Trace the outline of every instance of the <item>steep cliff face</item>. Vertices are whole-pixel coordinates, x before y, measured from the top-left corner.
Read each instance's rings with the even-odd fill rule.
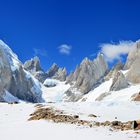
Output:
[[[41,95],[42,93],[39,82],[33,77],[23,68],[22,64],[18,59],[18,58],[6,44],[2,41],[0,41],[0,71],[1,75],[0,80],[0,98],[3,102],[6,94],[8,93],[20,99],[25,100],[31,102],[41,102],[43,101]]]
[[[74,83],[70,89],[66,92],[66,95],[69,96],[69,99],[74,99],[70,96],[76,96],[76,93],[78,92],[74,93],[73,94],[74,89],[76,89],[82,94],[77,95],[80,96],[81,96],[89,92],[100,79],[104,76],[108,69],[107,63],[106,63],[102,54],[99,54],[96,59],[92,61],[87,58],[84,59],[81,63],[79,67],[77,66],[76,70],[71,74],[70,75],[67,79],[67,83],[72,83],[70,84]]]
[[[124,69],[128,69],[129,70],[126,77],[127,77],[128,80],[133,83],[140,83],[140,68],[139,70],[140,66],[140,42],[139,40],[134,44],[133,49],[134,50],[130,51],[130,53],[128,55],[126,63],[124,67]]]
[[[114,75],[112,84],[110,88],[110,91],[117,91],[128,87],[129,85],[128,81],[125,77],[121,71],[118,72]]]
[[[140,40],[138,40],[137,42],[136,40],[136,44],[135,42],[133,46],[132,45],[132,50],[129,52],[126,63],[124,67],[125,70],[130,69],[133,63],[134,63],[136,62],[134,61],[139,59],[140,61]]]
[[[105,77],[104,79],[107,81],[108,80],[111,78],[115,77],[115,76],[119,71],[123,69],[124,65],[120,60],[118,63],[117,61],[117,65],[116,63],[113,67],[108,73]]]

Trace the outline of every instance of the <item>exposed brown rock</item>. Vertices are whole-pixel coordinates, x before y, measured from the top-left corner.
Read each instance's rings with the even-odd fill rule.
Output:
[[[56,123],[65,123],[74,124],[79,126],[83,125],[81,126],[87,126],[91,128],[97,126],[108,126],[116,130],[123,130],[121,131],[136,129],[134,130],[139,130],[140,128],[140,122],[139,120],[135,121],[121,122],[122,121],[114,121],[110,122],[112,121],[98,122],[94,121],[82,120],[80,119],[79,115],[65,114],[64,111],[60,110],[50,107],[45,107],[44,109],[44,105],[42,108],[37,108],[37,109],[34,113],[30,114],[30,118],[28,119],[29,121],[34,120],[38,120],[43,119],[55,122]],[[95,115],[91,114],[87,115],[89,116],[93,116],[96,117]],[[134,123],[135,122],[136,125],[133,125]],[[37,105],[36,107],[38,107]],[[133,126],[135,127],[132,127]]]
[[[132,101],[140,101],[140,92],[135,94],[131,97],[132,99]]]

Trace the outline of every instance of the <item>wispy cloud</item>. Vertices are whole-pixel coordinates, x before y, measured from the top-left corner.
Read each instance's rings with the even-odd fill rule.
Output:
[[[43,56],[47,56],[47,51],[44,49],[33,48],[34,54],[36,57],[38,55]]]
[[[62,45],[58,47],[60,53],[66,55],[70,55],[72,47],[71,46],[66,44],[62,44]]]
[[[130,41],[121,41],[117,44],[113,43],[108,43],[102,44],[100,45],[101,49],[101,51],[105,56],[106,60],[109,62],[113,62],[114,60],[118,60],[122,58],[122,55],[125,55],[129,53],[134,47],[132,47],[134,44],[134,42]]]

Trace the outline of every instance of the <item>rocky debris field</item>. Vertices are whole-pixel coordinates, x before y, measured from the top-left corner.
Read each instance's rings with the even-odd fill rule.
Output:
[[[96,116],[98,115],[90,114],[89,113],[88,117],[93,118],[93,121],[89,120],[86,120],[80,119],[80,115],[70,114],[69,114],[62,110],[56,109],[55,107],[47,106],[41,104],[37,104],[35,107],[36,109],[34,113],[30,114],[30,119],[29,117],[28,121],[36,120],[40,120],[42,119],[54,122],[55,123],[63,123],[74,124],[78,126],[86,126],[91,128],[94,127],[99,127],[101,126],[110,127],[110,130],[119,130],[123,131],[130,130],[137,130],[139,131],[135,133],[139,134],[140,132],[139,133],[140,128],[140,122],[138,121],[131,121],[123,122],[115,120],[116,121],[108,121],[102,122],[94,121],[94,118],[98,117]]]

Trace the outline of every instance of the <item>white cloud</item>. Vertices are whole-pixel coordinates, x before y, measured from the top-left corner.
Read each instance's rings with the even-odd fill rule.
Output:
[[[47,51],[45,49],[41,49],[33,48],[34,54],[36,57],[38,55],[43,56],[47,56]]]
[[[62,45],[58,47],[60,53],[62,54],[69,55],[71,52],[72,47],[71,46],[66,44],[62,44]]]
[[[114,60],[118,60],[122,58],[122,55],[125,55],[129,53],[134,47],[132,47],[134,44],[134,42],[130,41],[121,41],[117,44],[113,43],[108,43],[102,44],[100,45],[101,49],[101,51],[105,56],[106,60],[109,62],[113,62]]]

